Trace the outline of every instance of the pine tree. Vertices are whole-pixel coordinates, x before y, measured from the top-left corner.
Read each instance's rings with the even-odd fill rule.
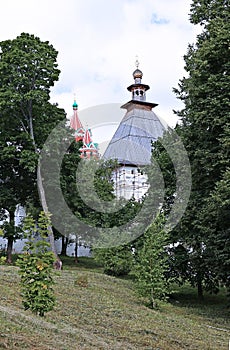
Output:
[[[24,248],[24,254],[19,255],[19,259],[17,261],[17,265],[20,267],[19,274],[21,278],[21,292],[23,300],[23,303],[25,310],[29,309],[36,314],[43,317],[45,313],[53,309],[55,302],[55,298],[53,290],[54,281],[53,278],[53,264],[55,260],[55,256],[51,251],[49,242],[47,241],[48,235],[48,229],[51,224],[49,215],[48,217],[46,213],[40,212],[37,224],[30,214],[24,220],[23,230],[27,241]]]

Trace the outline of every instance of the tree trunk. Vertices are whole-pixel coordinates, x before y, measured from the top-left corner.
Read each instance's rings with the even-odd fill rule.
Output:
[[[157,305],[156,306],[156,302],[154,296],[153,288],[151,288],[151,295],[150,299],[151,301],[151,305],[152,309],[155,309]]]
[[[61,255],[66,256],[67,256],[67,248],[69,241],[68,237],[62,236],[62,244]]]
[[[41,172],[40,163],[38,163],[37,172],[37,182],[40,199],[44,213],[49,214],[49,212],[45,196],[45,193],[43,185],[42,180]],[[61,269],[62,263],[57,253],[55,245],[55,241],[53,232],[52,227],[53,226],[49,226],[48,229],[48,235],[51,247],[51,249],[54,254],[56,258],[56,260],[54,264],[54,267],[59,270]]]
[[[76,235],[75,246],[75,251],[74,249],[75,253],[75,263],[78,263],[78,238]]]
[[[8,264],[12,264],[12,256],[13,244],[14,240],[13,236],[10,236],[6,239],[8,240],[7,243],[7,258],[6,263]]]
[[[12,255],[14,239],[15,223],[14,218],[15,220],[15,213],[14,209],[10,209],[12,210],[9,210],[9,225],[8,230],[9,228],[9,234],[7,238],[7,258],[6,263],[11,264],[12,264]]]
[[[49,212],[45,196],[45,193],[42,181],[41,170],[40,162],[38,162],[37,173],[37,182],[38,190],[42,207],[45,214],[49,214]],[[55,241],[52,226],[48,226],[48,235],[51,247],[51,249],[54,254],[56,258],[56,260],[54,263],[54,267],[59,270],[61,269],[62,265],[62,263],[57,253],[55,245]],[[33,126],[32,100],[30,100],[29,103],[29,122],[30,136],[32,140],[34,147],[35,153],[38,153],[38,150],[36,144],[34,135]]]
[[[198,271],[197,276],[197,286],[198,298],[201,302],[202,301],[204,297],[203,295],[203,291],[202,280],[201,275]]]

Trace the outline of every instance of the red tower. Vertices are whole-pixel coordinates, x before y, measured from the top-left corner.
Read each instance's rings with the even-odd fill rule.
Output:
[[[80,149],[80,153],[81,153],[80,157],[83,159],[89,159],[93,158],[95,159],[99,159],[99,157],[98,144],[93,142],[92,137],[92,133],[90,129],[84,129],[84,128],[79,118],[78,113],[78,105],[74,99],[73,110],[73,115],[70,120],[70,127],[75,130],[75,138],[76,142],[81,141],[83,142],[83,146]]]
[[[70,120],[70,127],[75,130],[75,138],[77,142],[80,141],[82,141],[84,136],[85,131],[81,122],[78,116],[78,103],[77,105],[76,100],[74,100],[73,109],[73,115]]]

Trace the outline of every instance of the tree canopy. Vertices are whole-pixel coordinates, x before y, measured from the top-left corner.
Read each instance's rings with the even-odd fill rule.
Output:
[[[27,33],[23,33],[15,39],[0,42],[0,110],[1,122],[0,144],[2,149],[0,163],[0,169],[1,187],[5,189],[1,193],[1,207],[10,212],[10,219],[13,226],[14,220],[14,211],[16,203],[24,205],[31,201],[34,205],[38,206],[38,197],[36,184],[37,176],[37,163],[40,150],[50,132],[57,123],[65,118],[65,114],[63,110],[58,109],[56,105],[50,104],[49,99],[50,89],[58,79],[60,71],[57,67],[56,61],[58,52],[54,48],[48,41],[42,42],[39,38]],[[14,237],[11,233],[5,232],[6,237],[10,238],[11,245]]]

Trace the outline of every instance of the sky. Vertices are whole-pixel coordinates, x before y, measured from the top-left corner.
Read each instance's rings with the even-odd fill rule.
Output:
[[[94,106],[111,104],[119,106],[130,100],[131,96],[126,87],[133,83],[132,73],[135,69],[136,56],[138,56],[139,66],[143,73],[142,83],[150,85],[150,89],[147,93],[147,101],[160,104],[153,110],[171,126],[175,125],[177,118],[172,111],[182,108],[182,104],[171,90],[178,85],[179,80],[185,75],[183,55],[186,54],[188,43],[195,43],[199,28],[189,23],[190,0],[48,0],[8,0],[1,3],[0,41],[15,38],[23,32],[29,33],[39,37],[43,41],[49,41],[58,52],[58,63],[61,74],[51,93],[51,102],[55,102],[64,109],[70,118],[72,111],[72,106],[75,93],[80,113],[87,109],[94,110]],[[88,120],[84,117],[84,123],[92,123],[92,118]],[[122,110],[118,115],[116,122],[122,118]],[[92,124],[98,124],[96,118]],[[108,116],[109,121],[115,117]]]

